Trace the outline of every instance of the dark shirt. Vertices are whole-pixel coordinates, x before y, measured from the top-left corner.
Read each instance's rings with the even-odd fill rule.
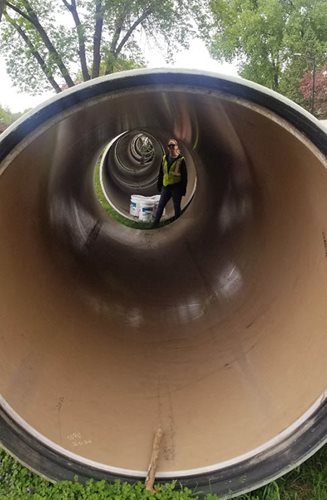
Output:
[[[183,197],[186,193],[187,183],[187,171],[185,159],[183,158],[181,162],[180,169],[181,167],[181,181],[173,185],[174,186],[178,186],[181,190]],[[158,191],[160,192],[163,186],[163,160],[162,160],[160,168],[159,173],[157,184]],[[169,172],[171,166],[177,159],[182,157],[182,155],[180,155],[176,158],[171,157],[170,155],[166,155],[167,162],[168,166],[168,170]]]

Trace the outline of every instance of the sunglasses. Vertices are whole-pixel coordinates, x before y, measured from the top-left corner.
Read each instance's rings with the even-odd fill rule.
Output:
[[[172,143],[167,145],[169,146],[167,147],[174,147],[178,145]]]

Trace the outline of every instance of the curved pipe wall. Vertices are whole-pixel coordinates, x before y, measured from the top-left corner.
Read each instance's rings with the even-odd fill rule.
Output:
[[[130,200],[131,194],[146,196],[158,195],[157,184],[158,174],[163,154],[166,152],[169,135],[158,130],[155,137],[144,131],[134,130],[122,134],[110,142],[103,154],[100,165],[100,175],[102,190],[107,200],[113,208],[124,216],[133,220],[133,216],[130,216]],[[192,152],[188,150],[188,145],[180,143],[179,145],[186,160],[188,173],[187,191],[181,202],[182,211],[190,203],[196,187],[196,172]],[[142,155],[137,146],[137,140],[146,137],[150,143],[148,158]],[[168,220],[174,216],[173,204],[170,200],[165,209],[165,216]]]
[[[136,478],[145,476],[154,432],[160,424],[165,432],[157,479],[177,478],[184,484],[214,490],[222,496],[255,488],[277,477],[305,459],[326,442],[327,314],[327,220],[326,134],[314,118],[286,99],[245,81],[208,74],[160,70],[129,72],[84,84],[62,94],[12,126],[1,139],[0,218],[0,295],[1,336],[0,361],[1,416],[0,443],[27,465],[50,478]],[[105,145],[122,132],[145,129],[155,137],[176,136],[189,151],[196,169],[197,188],[189,207],[177,221],[158,230],[144,231],[128,228],[107,217],[96,200],[93,185],[95,163]]]
[[[158,194],[157,189],[157,182],[159,167],[164,150],[156,138],[144,133],[145,132],[136,130],[124,133],[110,143],[104,153],[102,159],[100,167],[100,175],[102,188],[108,201],[114,208],[125,216],[129,217],[130,201],[130,194],[136,194],[147,196],[151,196]],[[148,155],[142,155],[142,151],[137,147],[142,137],[146,137],[150,145]]]

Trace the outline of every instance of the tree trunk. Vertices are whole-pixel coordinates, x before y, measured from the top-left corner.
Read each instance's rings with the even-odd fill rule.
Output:
[[[105,75],[113,73],[114,68],[115,54],[116,48],[118,43],[122,28],[123,23],[125,19],[125,12],[123,11],[116,21],[116,25],[112,40],[110,47],[109,55],[107,57],[105,69]]]
[[[135,20],[135,21],[130,27],[127,31],[117,47],[119,36],[121,32],[121,28],[123,20],[121,20],[121,24],[116,26],[116,30],[111,47],[111,53],[114,59],[112,60],[108,60],[106,65],[105,74],[109,74],[113,71],[113,60],[116,58],[119,56],[124,46],[128,40],[139,24],[143,22],[150,14],[153,9],[150,7],[144,11],[139,18]]]
[[[40,66],[48,81],[57,93],[60,93],[62,89],[60,87],[53,77],[48,71],[46,63],[42,57],[39,53],[35,48],[29,38],[23,30],[13,19],[6,15],[6,20],[10,23],[19,34],[29,48],[32,54]]]
[[[64,4],[71,13],[75,24],[78,38],[79,48],[79,56],[83,78],[83,81],[87,81],[91,78],[87,67],[86,56],[85,39],[82,33],[82,27],[77,10],[76,4],[76,0],[72,0],[71,5],[67,0],[63,0]]]
[[[75,84],[70,76],[69,72],[64,63],[61,57],[53,45],[46,32],[39,21],[37,16],[27,0],[23,0],[23,3],[27,11],[27,14],[17,7],[11,3],[7,2],[7,6],[11,8],[27,20],[34,26],[37,31],[50,54],[50,55],[56,63],[68,87],[73,87]]]
[[[273,77],[273,90],[278,91],[279,87],[279,65],[275,63],[273,63],[273,68],[274,72]]]
[[[4,13],[5,1],[5,0],[0,0],[0,20],[1,22],[3,11]]]
[[[139,24],[143,22],[150,14],[152,10],[152,8],[150,7],[144,11],[139,18],[135,20],[135,21],[128,30],[115,51],[115,55],[118,56],[120,53],[123,47],[124,46],[131,35],[135,30]]]
[[[93,59],[92,78],[98,77],[100,72],[100,59],[101,61],[100,52],[101,42],[102,38],[103,18],[103,11],[102,0],[96,0],[95,21],[95,27],[93,41]]]

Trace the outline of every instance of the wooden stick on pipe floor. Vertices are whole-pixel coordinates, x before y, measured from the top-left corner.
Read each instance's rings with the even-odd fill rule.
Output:
[[[163,430],[160,428],[158,428],[154,436],[152,451],[152,453],[149,465],[145,482],[145,487],[147,491],[153,492],[155,491],[153,487],[155,479],[156,470],[160,452],[161,441],[163,436]]]

